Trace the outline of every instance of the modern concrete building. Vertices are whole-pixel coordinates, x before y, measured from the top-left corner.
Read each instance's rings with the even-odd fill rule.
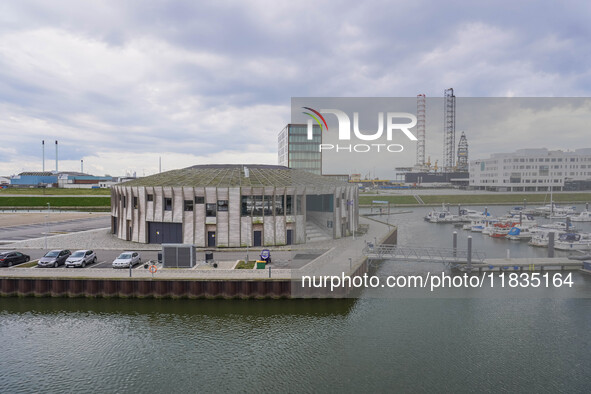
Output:
[[[289,124],[278,134],[278,161],[279,165],[295,169],[299,169],[310,172],[317,175],[322,175],[322,155],[320,151],[320,145],[322,141],[321,131],[318,125],[313,125],[313,136],[312,141],[308,139],[306,124]]]
[[[281,166],[259,165],[200,165],[149,176],[112,187],[112,232],[121,239],[144,243],[178,243],[193,244],[199,247],[234,247],[300,244],[308,241],[312,232],[325,234],[327,238],[340,238],[350,235],[358,223],[358,193],[357,186],[331,178]]]
[[[512,153],[501,153],[493,154],[487,159],[470,161],[469,171],[470,177],[469,185],[473,188],[482,190],[503,191],[517,191],[521,192],[534,191],[558,191],[571,188],[575,184],[588,184],[591,179],[591,148],[564,151],[560,150],[550,151],[546,149],[522,149]]]

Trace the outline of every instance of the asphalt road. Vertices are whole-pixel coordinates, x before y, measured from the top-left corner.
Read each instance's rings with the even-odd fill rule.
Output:
[[[67,220],[56,222],[52,222],[47,225],[43,223],[18,226],[13,226],[0,228],[0,243],[10,243],[23,240],[43,237],[48,231],[48,236],[58,234],[70,233],[75,232],[110,227],[110,216],[101,216],[97,217],[79,219]]]
[[[276,267],[293,268],[299,268],[322,254],[324,251],[312,250],[299,250],[297,251],[271,251],[272,265]],[[109,250],[96,250],[97,259],[97,263],[87,265],[88,268],[99,268],[112,269],[111,265],[118,255],[125,251]],[[225,261],[244,260],[246,257],[246,250],[242,251],[214,251],[214,260]],[[135,267],[135,269],[143,269],[143,264],[151,260],[157,260],[158,251],[139,251],[142,260],[142,264]],[[24,249],[19,251],[30,256],[32,261],[38,259],[44,255],[47,251],[43,249]],[[259,257],[259,253],[251,250],[248,255],[248,260],[255,260]],[[201,262],[205,260],[205,251],[197,251],[197,261]],[[66,269],[64,264],[56,269]],[[35,267],[32,269],[53,269],[55,268],[39,268]],[[0,267],[1,271],[5,267]],[[78,268],[68,268],[72,270]],[[132,249],[127,251],[134,251]]]

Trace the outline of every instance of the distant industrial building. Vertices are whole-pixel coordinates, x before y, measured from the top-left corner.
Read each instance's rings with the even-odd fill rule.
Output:
[[[120,179],[109,176],[95,176],[79,172],[23,172],[10,178],[10,185],[18,187],[48,187],[71,188],[102,188],[109,187],[120,182]]]
[[[518,192],[537,191],[583,190],[591,186],[591,148],[586,148],[573,151],[538,149],[522,149],[512,153],[499,153],[493,154],[487,159],[470,161],[470,187],[481,190],[502,191],[514,191]]]
[[[319,232],[326,235],[326,239],[344,237],[352,234],[358,223],[358,189],[356,185],[284,166],[260,165],[199,165],[191,167],[165,172],[114,186],[111,193],[112,231],[120,239],[144,243],[180,243],[193,244],[199,247],[235,247],[300,244],[309,241],[311,233]]]
[[[283,130],[278,134],[278,162],[280,166],[285,166],[290,168],[302,170],[318,175],[322,175],[322,155],[320,151],[320,145],[322,141],[321,129],[318,125],[313,125],[313,139],[308,140],[307,124],[287,124]]]

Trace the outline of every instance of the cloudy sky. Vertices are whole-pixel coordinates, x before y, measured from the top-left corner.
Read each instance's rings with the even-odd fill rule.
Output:
[[[290,97],[414,97],[421,92],[432,98],[441,97],[445,88],[454,87],[457,97],[587,97],[591,95],[591,4],[583,1],[508,1],[504,2],[436,1],[210,1],[15,1],[0,2],[0,176],[41,169],[41,140],[46,140],[46,169],[55,168],[54,139],[60,141],[60,170],[80,170],[80,159],[84,159],[86,173],[119,175],[135,171],[139,175],[157,173],[159,156],[164,170],[204,163],[277,163],[277,133],[291,120]],[[560,140],[561,130],[537,135],[530,123],[517,143],[509,138],[516,133],[509,127],[495,126],[494,146],[479,139],[487,133],[467,129],[472,124],[460,124],[462,114],[458,113],[458,130],[465,129],[471,142],[471,157],[485,156],[492,148],[510,151],[527,147],[570,148],[590,145],[587,130],[572,129],[568,141]],[[429,155],[441,155],[442,116],[433,112],[434,126],[427,129]],[[414,164],[410,156],[377,170],[381,176],[388,176],[393,167]],[[585,118],[590,106],[580,103],[573,109],[576,115]]]

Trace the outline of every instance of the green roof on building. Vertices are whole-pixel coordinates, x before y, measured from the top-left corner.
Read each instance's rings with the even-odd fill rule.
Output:
[[[169,171],[122,183],[121,186],[146,187],[162,186],[169,187],[256,187],[273,186],[277,187],[298,186],[346,186],[350,184],[328,176],[320,176],[301,170],[292,169],[287,167],[274,165],[248,165],[226,164],[215,165],[198,165],[181,169]]]

